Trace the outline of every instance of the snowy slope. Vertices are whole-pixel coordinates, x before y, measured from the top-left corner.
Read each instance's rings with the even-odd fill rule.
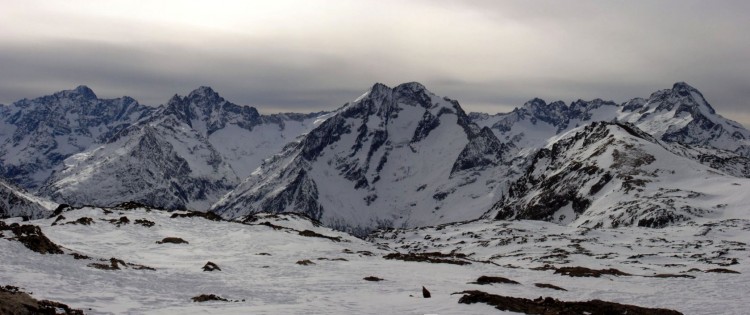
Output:
[[[99,99],[92,90],[85,86],[80,86],[72,90],[68,90],[30,100],[24,99],[7,106],[0,106],[0,171],[3,177],[20,186],[34,190],[44,183],[52,172],[61,168],[63,159],[104,142],[113,135],[136,121],[150,114],[152,109],[128,97],[113,99]]]
[[[76,205],[90,205],[111,206],[129,201],[134,201],[161,208],[205,210],[262,163],[262,159],[281,149],[285,143],[312,127],[314,119],[320,118],[318,114],[303,115],[297,114],[261,116],[255,108],[237,105],[227,101],[210,88],[202,86],[185,97],[175,96],[164,106],[147,118],[127,128],[104,144],[66,159],[64,169],[54,175],[40,192],[58,201]]]
[[[677,222],[703,217],[717,217],[720,213],[731,212],[744,213],[738,217],[745,218],[750,215],[744,207],[750,200],[750,196],[744,193],[750,185],[750,179],[731,176],[701,164],[695,160],[674,154],[670,149],[672,145],[660,141],[630,124],[599,122],[575,129],[563,135],[561,139],[536,153],[525,174],[511,185],[506,196],[496,204],[488,215],[500,219],[522,219],[545,220],[573,226],[600,227],[636,226],[661,227]]]
[[[542,296],[569,301],[603,300],[649,307],[669,308],[688,314],[744,314],[750,274],[746,256],[749,223],[745,220],[708,222],[704,225],[684,225],[661,229],[632,228],[591,230],[569,227],[543,222],[510,222],[482,221],[429,228],[384,231],[370,243],[290,215],[262,216],[250,224],[207,220],[200,217],[170,218],[174,213],[159,211],[85,208],[62,213],[65,218],[52,225],[54,218],[21,223],[37,225],[50,240],[62,247],[64,254],[41,254],[31,251],[0,226],[0,266],[0,285],[17,285],[37,298],[55,300],[83,310],[88,314],[189,314],[206,313],[229,314],[505,314],[485,304],[459,304],[461,290],[479,290],[494,294],[533,299]],[[447,254],[452,251],[468,255],[464,265],[390,260],[382,256],[398,252],[440,251]],[[568,277],[546,270],[530,269],[552,263],[555,267],[578,266],[593,268],[616,268],[637,276]],[[520,283],[484,285],[471,283],[481,276],[502,276]],[[232,301],[192,302],[191,298],[202,294],[214,294]],[[109,266],[111,257],[123,261],[118,270],[99,270],[91,265]],[[165,237],[182,237],[188,244],[156,244]],[[209,260],[219,266],[221,271],[206,272],[201,269]],[[716,268],[732,269],[740,274],[700,272]],[[568,290],[562,291],[536,287],[536,283],[552,284]],[[682,278],[656,278],[653,274],[674,274]],[[422,298],[422,285],[431,292],[431,299]],[[380,282],[364,281],[367,276],[382,278]],[[296,264],[305,260],[315,263],[308,265]],[[69,222],[86,222],[91,219],[90,225]],[[305,237],[316,234],[326,237]]]
[[[52,210],[56,208],[57,204],[39,198],[0,179],[0,218],[17,217],[25,217],[34,219],[45,218],[52,214]]]
[[[692,222],[684,222],[660,229],[637,227],[621,227],[617,229],[590,229],[537,221],[496,221],[491,219],[449,224],[426,228],[383,230],[374,233],[369,239],[378,245],[391,247],[403,252],[437,252],[464,255],[474,261],[483,261],[495,266],[491,275],[504,277],[522,283],[518,285],[495,284],[491,289],[497,294],[534,298],[554,292],[556,297],[566,300],[587,300],[595,298],[621,301],[627,303],[657,305],[690,314],[744,314],[748,312],[742,307],[749,289],[750,272],[747,255],[750,224],[746,213],[723,213],[720,218],[700,218]],[[600,270],[615,269],[631,276],[570,277],[559,274],[559,269],[578,267]],[[548,290],[533,292],[527,289],[533,283],[553,284],[569,291]],[[738,274],[720,274],[723,272],[734,271]]]
[[[393,88],[378,84],[359,98],[340,109],[333,116],[309,133],[299,142],[271,160],[215,205],[212,209],[228,219],[256,212],[300,212],[320,220],[327,225],[360,234],[379,226],[420,226],[476,218],[497,199],[493,193],[502,183],[498,181],[511,167],[506,159],[511,149],[498,141],[489,129],[482,129],[471,123],[457,102],[436,96],[417,83],[406,83]]]

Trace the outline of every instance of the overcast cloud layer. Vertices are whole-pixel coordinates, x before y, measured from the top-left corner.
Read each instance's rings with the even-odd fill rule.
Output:
[[[377,81],[392,86],[402,82],[420,81],[437,94],[457,99],[468,111],[505,112],[535,96],[551,101],[602,98],[620,102],[669,87],[676,81],[685,81],[699,89],[722,115],[750,126],[750,1],[501,1],[265,1],[223,1],[219,4],[203,1],[67,1],[0,0],[0,103],[7,104],[25,97],[35,97],[84,84],[89,86],[101,97],[131,96],[146,104],[163,104],[173,93],[184,94],[201,85],[210,85],[228,100],[257,107],[262,112],[331,110],[356,97]]]

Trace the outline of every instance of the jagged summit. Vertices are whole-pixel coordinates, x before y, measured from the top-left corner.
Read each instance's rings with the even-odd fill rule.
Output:
[[[404,91],[408,90],[413,92],[428,91],[428,89],[422,84],[418,82],[408,82],[397,85],[394,89],[394,90],[400,91]]]
[[[201,99],[207,100],[213,102],[220,102],[224,100],[218,93],[208,86],[200,86],[200,87],[190,92],[187,97],[192,100]]]
[[[429,99],[436,96],[423,85],[417,82],[408,82],[396,86],[392,88],[382,83],[375,83],[368,91],[345,107],[367,107],[372,111],[381,113],[388,112],[393,109],[395,104],[401,104],[415,106],[420,106],[426,108],[431,105]]]
[[[210,87],[202,86],[194,90],[184,97],[177,95],[173,96],[167,103],[162,115],[156,116],[173,116],[177,119],[204,133],[207,136],[223,128],[228,124],[235,124],[240,127],[249,130],[261,123],[260,114],[255,107],[237,105],[226,100],[222,97]]]
[[[73,89],[65,90],[60,91],[44,97],[52,97],[60,99],[76,99],[80,98],[86,100],[94,100],[99,99],[92,89],[85,85],[79,85]]]
[[[682,96],[692,96],[691,93],[695,93],[700,96],[701,99],[705,99],[704,98],[701,92],[697,89],[690,85],[685,82],[680,81],[682,82],[677,82],[673,84],[672,90]],[[714,112],[712,107],[712,114],[715,114],[715,110]]]
[[[32,99],[25,98],[15,102],[12,105],[19,107],[24,107],[33,105],[62,106],[61,102],[68,104],[73,104],[80,101],[88,103],[95,102],[100,100],[91,88],[85,85],[80,85],[72,89],[62,90],[43,96]]]
[[[652,108],[654,112],[669,112],[676,109],[676,114],[687,112],[691,115],[715,115],[716,113],[712,106],[706,100],[700,91],[684,82],[676,82],[671,89],[665,89],[652,93],[648,100],[652,106],[644,106],[642,111],[647,111]]]
[[[386,84],[378,82],[374,83],[370,90],[371,91],[399,90],[423,91],[425,91],[428,89],[424,85],[418,82],[414,81],[412,82],[407,82],[399,84],[392,88]]]
[[[97,97],[95,93],[94,93],[92,89],[85,85],[80,85],[73,90],[74,91],[82,96],[87,97],[85,98],[96,99]]]
[[[201,86],[191,91],[187,96],[181,96],[176,94],[167,102],[167,106],[170,106],[170,104],[179,103],[191,103],[197,106],[205,107],[209,107],[227,101],[218,93],[210,87],[206,86]]]

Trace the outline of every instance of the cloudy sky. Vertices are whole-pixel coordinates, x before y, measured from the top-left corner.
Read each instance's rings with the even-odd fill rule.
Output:
[[[505,112],[533,97],[567,101],[600,98],[622,101],[671,86],[675,81],[685,81],[699,89],[721,114],[750,126],[750,1],[407,1],[374,0],[275,1],[78,1],[0,0],[0,103],[9,103],[24,97],[34,97],[84,84],[89,86],[101,97],[131,96],[146,104],[162,104],[173,94],[184,94],[201,85],[210,85],[231,102],[256,106],[263,112],[331,110],[356,97],[376,82],[392,85],[417,80],[436,93],[456,99],[470,111]]]

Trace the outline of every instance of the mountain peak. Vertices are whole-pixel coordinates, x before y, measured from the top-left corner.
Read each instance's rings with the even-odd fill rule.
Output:
[[[525,102],[521,108],[533,112],[546,108],[548,105],[545,100],[536,97],[526,102]]]
[[[431,94],[423,84],[416,82],[409,82],[400,84],[392,88],[382,83],[378,82],[372,86],[369,92],[364,95],[377,96],[385,93],[388,94],[392,93],[397,96],[402,95],[425,94]]]
[[[210,87],[208,86],[201,86],[196,89],[190,92],[188,96],[187,95],[188,99],[197,99],[218,100],[216,101],[221,100],[221,96]]]
[[[428,89],[422,84],[418,82],[406,82],[408,83],[404,83],[400,84],[393,89],[396,90],[408,90],[416,92],[425,91]]]
[[[695,88],[684,82],[677,82],[673,84],[671,91],[681,97],[685,97],[693,100],[695,104],[692,106],[686,106],[684,110],[688,108],[703,108],[708,111],[708,114],[716,114],[716,112],[713,108],[705,99],[701,92]]]
[[[697,91],[697,89],[696,89],[685,82],[681,81],[679,82],[675,82],[673,85],[672,89],[676,91]]]
[[[97,95],[94,93],[92,89],[85,85],[80,85],[75,88],[71,90],[67,90],[60,92],[58,92],[64,96],[72,97],[79,96],[80,96],[86,99],[97,99]]]

